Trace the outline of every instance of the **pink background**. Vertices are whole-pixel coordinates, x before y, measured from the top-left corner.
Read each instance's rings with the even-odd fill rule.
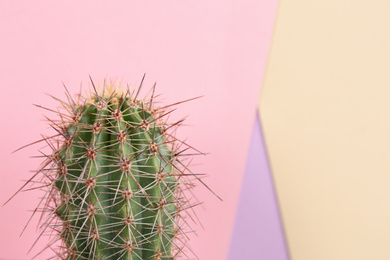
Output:
[[[151,86],[157,80],[157,92],[162,93],[165,104],[201,95],[206,95],[201,99],[181,105],[175,113],[175,120],[190,115],[186,122],[190,125],[181,129],[177,135],[182,139],[189,137],[188,142],[209,155],[196,160],[196,171],[210,174],[206,182],[225,200],[221,202],[201,186],[196,192],[200,201],[206,202],[196,211],[206,230],[196,227],[199,237],[191,236],[191,246],[201,260],[226,260],[235,215],[255,112],[272,30],[277,1],[234,0],[226,1],[112,1],[108,3],[101,1],[69,1],[65,2],[37,1],[0,1],[0,76],[2,120],[0,130],[0,141],[2,145],[0,152],[0,204],[4,203],[22,184],[38,166],[41,161],[27,157],[37,155],[40,144],[10,155],[12,150],[40,138],[40,134],[52,134],[41,114],[52,116],[49,112],[33,107],[33,103],[55,108],[57,103],[43,93],[48,93],[64,99],[62,80],[72,93],[78,92],[81,82],[87,87],[89,74],[98,82],[107,77],[117,78],[133,85],[138,84],[143,74],[147,73],[145,86]],[[39,218],[35,218],[20,239],[19,235],[42,193],[38,192],[27,192],[20,194],[4,207],[0,208],[0,259],[30,259],[45,243],[44,238],[30,256],[25,255],[38,235],[34,229]]]

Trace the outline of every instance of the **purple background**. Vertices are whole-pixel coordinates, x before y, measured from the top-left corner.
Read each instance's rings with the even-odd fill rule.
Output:
[[[249,151],[237,213],[229,253],[228,260],[289,260],[287,245],[284,234],[271,172],[265,147],[259,116],[256,116]]]

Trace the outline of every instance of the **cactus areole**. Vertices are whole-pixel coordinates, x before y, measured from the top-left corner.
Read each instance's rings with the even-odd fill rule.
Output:
[[[45,159],[42,167],[34,177],[47,189],[40,207],[44,213],[43,221],[44,233],[51,229],[57,231],[52,243],[58,245],[55,251],[59,259],[86,259],[99,260],[130,259],[134,260],[187,259],[192,252],[187,247],[188,238],[186,233],[193,232],[189,222],[194,222],[193,202],[188,199],[185,190],[193,188],[195,180],[202,182],[197,176],[188,169],[189,159],[183,152],[194,148],[175,138],[173,133],[182,120],[175,123],[169,123],[167,117],[178,103],[158,108],[154,107],[154,86],[145,99],[137,99],[142,85],[136,90],[129,89],[118,91],[114,83],[109,86],[105,84],[98,91],[92,81],[92,93],[87,97],[80,95],[74,100],[67,90],[67,103],[58,99],[62,109],[49,111],[58,113],[59,118],[50,120],[52,126],[56,131],[56,135],[41,140],[47,142],[52,150],[52,154],[44,155]],[[202,154],[195,150],[192,154]]]

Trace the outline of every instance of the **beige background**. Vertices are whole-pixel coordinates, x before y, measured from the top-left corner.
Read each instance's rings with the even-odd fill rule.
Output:
[[[283,219],[292,260],[390,260],[390,0],[281,0],[263,89],[260,100],[260,112]]]

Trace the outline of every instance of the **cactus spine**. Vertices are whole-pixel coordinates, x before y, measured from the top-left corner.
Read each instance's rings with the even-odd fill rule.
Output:
[[[176,259],[180,256],[185,256],[186,243],[188,239],[184,232],[193,232],[184,216],[191,215],[193,204],[189,202],[184,191],[193,187],[192,177],[201,180],[189,171],[182,152],[193,148],[178,140],[173,136],[172,131],[181,121],[171,124],[167,123],[166,116],[172,111],[170,107],[154,108],[154,96],[141,100],[136,100],[142,83],[136,94],[130,90],[118,92],[112,87],[103,86],[102,92],[98,92],[93,84],[93,93],[87,98],[80,97],[76,102],[67,91],[68,103],[58,99],[69,115],[58,111],[61,121],[50,120],[58,134],[44,139],[52,149],[52,154],[45,156],[45,162],[39,172],[45,173],[42,181],[48,189],[45,196],[46,202],[43,209],[45,216],[43,225],[45,230],[52,229],[59,232],[53,243],[61,239],[62,243],[57,254],[62,259],[70,260],[77,259],[109,260],[120,259],[145,260]]]

